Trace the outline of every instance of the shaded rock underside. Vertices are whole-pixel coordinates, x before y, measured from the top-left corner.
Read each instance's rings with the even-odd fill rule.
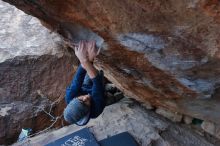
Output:
[[[220,77],[219,63],[220,55],[220,45],[219,41],[220,33],[220,15],[219,17],[220,3],[218,0],[167,0],[169,1],[157,0],[153,1],[147,0],[69,0],[65,1],[59,0],[43,0],[39,1],[27,0],[22,0],[18,1],[12,0],[4,0],[29,14],[39,18],[46,27],[64,36],[67,40],[76,42],[82,39],[92,39],[97,41],[97,45],[103,48],[96,62],[96,66],[100,69],[103,69],[107,78],[111,81],[126,94],[143,102],[147,101],[156,106],[161,106],[173,111],[181,113],[216,123],[220,123],[220,114],[219,109],[220,103],[219,99]]]

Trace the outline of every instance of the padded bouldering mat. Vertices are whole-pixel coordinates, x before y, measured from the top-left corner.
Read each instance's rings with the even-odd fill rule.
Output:
[[[46,145],[47,146],[71,146],[69,145],[74,146],[99,146],[99,145],[96,140],[92,133],[90,132],[88,128],[83,128],[85,129],[82,129],[71,134],[61,138]]]
[[[99,142],[100,146],[138,146],[138,145],[134,138],[127,132],[123,132],[123,133],[118,134],[108,138],[104,139],[100,141]]]

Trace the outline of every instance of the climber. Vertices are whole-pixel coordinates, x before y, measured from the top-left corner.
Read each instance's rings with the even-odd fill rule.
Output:
[[[81,41],[78,46],[77,48],[75,45],[75,53],[80,62],[80,64],[73,78],[69,87],[67,87],[66,92],[65,100],[67,104],[67,106],[64,111],[64,118],[68,123],[72,124],[76,124],[80,126],[87,124],[89,122],[90,118],[95,118],[99,116],[102,112],[105,106],[104,91],[103,77],[103,73],[102,71],[98,71],[93,65],[93,61],[95,57],[99,54],[99,50],[96,48],[95,41],[88,41],[90,42]]]

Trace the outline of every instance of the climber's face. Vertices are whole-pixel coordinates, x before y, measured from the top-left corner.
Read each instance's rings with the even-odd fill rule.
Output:
[[[92,105],[91,104],[91,99],[90,95],[81,95],[83,96],[79,96],[78,99],[88,106]]]

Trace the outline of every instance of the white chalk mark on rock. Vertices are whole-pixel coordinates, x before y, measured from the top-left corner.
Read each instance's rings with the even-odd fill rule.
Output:
[[[8,112],[9,111],[13,108],[11,107],[4,107],[0,109],[0,116],[4,116],[9,115]]]

